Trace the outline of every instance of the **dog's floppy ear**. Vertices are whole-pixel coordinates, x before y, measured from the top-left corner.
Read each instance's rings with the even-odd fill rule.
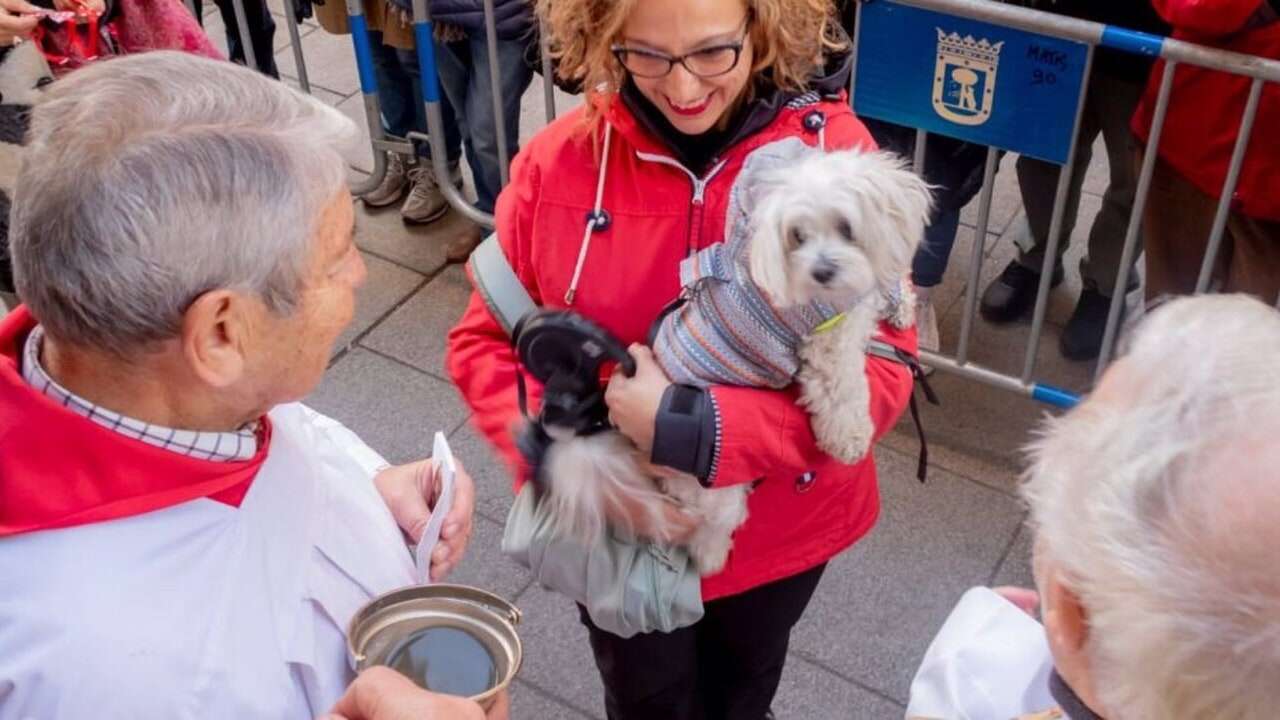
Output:
[[[782,194],[777,191],[786,179],[779,171],[759,173],[750,195],[755,207],[750,211],[748,265],[752,282],[777,306],[784,307],[792,304],[788,266],[786,230],[784,223],[784,204]]]
[[[911,260],[916,248],[923,238],[923,232],[928,225],[933,203],[931,187],[923,178],[910,169],[902,159],[887,153],[882,153],[886,158],[885,180],[894,190],[888,194],[890,216],[896,227],[898,232],[906,241],[908,251],[907,264]]]
[[[876,229],[879,253],[883,253],[879,269],[892,283],[908,269],[928,223],[932,205],[931,188],[920,176],[913,172],[902,158],[892,153],[880,151],[865,154],[853,160],[858,166],[858,170],[845,176],[853,196],[859,199],[865,220],[871,222]]]

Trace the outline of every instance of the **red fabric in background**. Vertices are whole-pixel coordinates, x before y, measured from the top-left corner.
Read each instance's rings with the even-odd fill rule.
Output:
[[[39,27],[38,41],[56,76],[93,62],[119,54],[130,54],[158,50],[175,50],[220,60],[227,59],[215,46],[181,0],[117,0],[117,10],[110,21],[98,28],[97,42],[85,42],[87,36],[92,34],[84,23],[74,27],[69,23],[43,22]]]

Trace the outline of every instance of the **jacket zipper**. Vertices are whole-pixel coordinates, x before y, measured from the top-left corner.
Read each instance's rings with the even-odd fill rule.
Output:
[[[686,256],[692,255],[696,251],[701,232],[705,192],[707,185],[722,169],[727,162],[723,160],[717,162],[701,179],[672,157],[636,151],[637,157],[641,160],[674,167],[682,172],[690,179],[692,186],[692,196],[689,210],[688,227],[686,238]]]

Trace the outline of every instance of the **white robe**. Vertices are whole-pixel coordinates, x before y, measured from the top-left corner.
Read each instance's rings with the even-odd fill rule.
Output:
[[[1052,709],[1058,706],[1049,691],[1049,679],[1053,666],[1044,628],[1029,615],[988,588],[978,587],[967,591],[953,610],[932,642],[912,683],[906,717],[953,720],[1007,720]]]
[[[413,583],[413,564],[400,531],[370,480],[383,459],[340,423],[296,403],[272,409],[273,436],[265,462],[239,509],[205,498],[137,516],[83,526],[38,532],[0,540],[0,720],[107,718],[149,719],[210,718],[311,718],[328,710],[352,677],[346,657],[344,632],[349,618],[372,596]]]

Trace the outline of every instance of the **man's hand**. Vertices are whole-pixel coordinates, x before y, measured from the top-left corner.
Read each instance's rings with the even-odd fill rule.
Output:
[[[1040,601],[1038,592],[1032,589],[1013,586],[1002,586],[991,588],[994,592],[1032,617],[1037,617]]]
[[[606,389],[605,400],[608,407],[610,421],[639,448],[645,457],[649,457],[652,450],[656,418],[665,390],[671,383],[659,365],[648,347],[637,343],[630,346],[629,351],[636,362],[636,374],[628,379],[620,368],[615,369]]]
[[[386,468],[375,477],[374,483],[402,530],[416,543],[420,540],[441,490],[436,463],[429,459],[408,464]],[[444,579],[462,559],[472,531],[472,515],[474,507],[474,492],[473,481],[458,461],[454,487],[453,505],[443,523],[439,542],[431,554],[430,579],[435,582]]]
[[[40,19],[38,14],[41,9],[23,0],[0,0],[0,47],[8,47],[28,38]]]
[[[500,694],[487,715],[478,704],[470,700],[426,691],[416,686],[407,678],[393,670],[383,667],[373,667],[360,674],[328,715],[319,720],[507,720],[509,713],[509,696],[505,690]]]

